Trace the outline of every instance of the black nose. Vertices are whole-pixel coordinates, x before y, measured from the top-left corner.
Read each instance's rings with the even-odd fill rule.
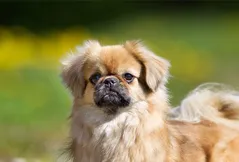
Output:
[[[119,81],[118,79],[114,77],[109,77],[111,78],[106,78],[103,82],[105,85],[110,86],[116,85]]]

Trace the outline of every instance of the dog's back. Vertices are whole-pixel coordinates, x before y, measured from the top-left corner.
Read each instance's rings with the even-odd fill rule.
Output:
[[[207,161],[213,161],[222,162],[226,161],[231,162],[235,162],[239,161],[239,93],[223,85],[214,83],[208,83],[200,86],[190,93],[182,102],[178,107],[172,109],[169,113],[169,122],[172,128],[177,130],[172,132],[177,132],[177,136],[176,134],[175,137],[185,137],[186,141],[194,141],[195,145],[198,144],[200,149],[202,149],[205,154]],[[182,150],[188,150],[188,146],[184,147],[185,144],[180,144]],[[183,140],[178,139],[179,143]]]
[[[168,117],[172,120],[176,120],[192,122],[198,122],[203,119],[207,120],[230,127],[234,129],[239,129],[239,92],[236,91],[224,85],[215,83],[208,83],[200,86],[190,93],[181,103],[178,107],[171,109]]]

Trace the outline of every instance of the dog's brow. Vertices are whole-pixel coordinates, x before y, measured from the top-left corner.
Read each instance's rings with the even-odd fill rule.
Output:
[[[126,71],[132,74],[136,77],[139,77],[140,72],[137,70],[133,69],[129,69]]]

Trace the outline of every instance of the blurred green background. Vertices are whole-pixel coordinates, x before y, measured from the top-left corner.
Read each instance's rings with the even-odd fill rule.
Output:
[[[42,161],[55,161],[60,153],[60,149],[66,141],[69,125],[68,117],[71,105],[71,98],[68,92],[61,83],[60,75],[60,65],[59,61],[65,54],[87,39],[96,39],[105,44],[117,44],[129,39],[142,39],[147,46],[158,54],[170,60],[172,65],[171,72],[172,76],[168,84],[172,105],[177,105],[188,92],[203,82],[219,82],[238,87],[239,75],[239,3],[235,2],[231,3],[222,2],[208,3],[204,1],[200,3],[168,2],[155,2],[148,3],[140,1],[111,2],[107,1],[99,2],[31,2],[0,2],[0,9],[0,161],[6,161],[15,158],[15,160]]]

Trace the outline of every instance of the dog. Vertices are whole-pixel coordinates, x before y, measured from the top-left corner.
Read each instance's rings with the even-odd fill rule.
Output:
[[[165,59],[155,54],[139,41],[126,41],[124,44],[103,46],[98,41],[92,40],[86,42],[74,52],[66,57],[62,62],[62,74],[63,82],[70,91],[73,97],[73,102],[71,114],[71,127],[70,134],[71,142],[68,149],[74,162],[193,162],[239,162],[239,131],[237,121],[239,114],[239,99],[236,94],[228,92],[222,93],[213,91],[209,88],[195,91],[185,98],[180,106],[172,109],[170,105],[166,85],[169,75],[170,62]]]

